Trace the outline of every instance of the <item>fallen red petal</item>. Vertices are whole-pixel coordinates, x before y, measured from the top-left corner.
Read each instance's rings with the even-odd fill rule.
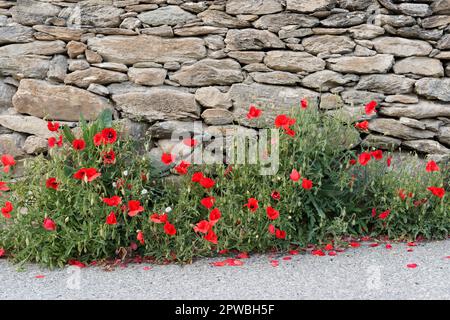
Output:
[[[380,245],[377,243],[373,243],[368,246],[370,247],[377,247]]]
[[[288,261],[286,260],[290,260],[293,258],[289,256],[285,256],[287,257],[283,257],[282,259]]]
[[[46,277],[43,275],[36,275],[35,278],[37,279],[41,279]]]
[[[335,256],[338,254],[334,251],[329,251],[328,254],[330,256]]]
[[[392,245],[390,244],[386,244],[385,248],[388,249],[392,249]]]
[[[416,268],[417,266],[417,264],[413,263],[411,264],[407,264],[407,267],[410,268]]]
[[[297,250],[290,250],[288,253],[291,255],[298,255],[299,253],[299,251]]]

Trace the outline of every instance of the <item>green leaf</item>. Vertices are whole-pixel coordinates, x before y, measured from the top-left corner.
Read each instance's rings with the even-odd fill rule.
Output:
[[[66,125],[64,125],[62,129],[64,138],[70,143],[72,143],[72,142],[75,138],[70,128]]]

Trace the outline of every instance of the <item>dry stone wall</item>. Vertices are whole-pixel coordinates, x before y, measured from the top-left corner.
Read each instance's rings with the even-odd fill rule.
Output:
[[[370,133],[361,135],[361,143],[366,146],[405,148],[441,157],[450,154],[450,0],[225,0],[203,1],[161,0],[26,0],[10,1],[0,0],[0,152],[23,157],[46,151],[45,118],[68,122],[76,121],[81,111],[87,119],[93,119],[105,108],[113,109],[129,131],[143,140],[148,132],[155,139],[156,153],[171,147],[168,134],[175,129],[196,130],[189,124],[194,120],[202,120],[205,129],[210,132],[225,129],[244,133],[256,125],[245,117],[250,104],[259,105],[264,111],[259,126],[272,121],[274,115],[298,104],[301,98],[307,98],[326,112],[347,116],[356,121],[368,118]],[[371,100],[379,101],[380,109],[377,116],[364,116],[363,105]]]

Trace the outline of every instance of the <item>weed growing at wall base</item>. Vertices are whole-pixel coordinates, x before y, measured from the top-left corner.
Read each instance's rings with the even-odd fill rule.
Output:
[[[28,164],[25,176],[17,181],[9,179],[15,165],[14,159],[6,154],[2,158],[4,177],[0,185],[2,192],[2,206],[0,245],[2,252],[17,262],[34,261],[53,267],[68,264],[84,265],[104,258],[146,257],[158,261],[190,261],[196,257],[209,256],[234,250],[242,252],[264,252],[274,248],[288,251],[293,245],[306,246],[311,243],[319,247],[312,254],[320,255],[334,245],[342,245],[346,236],[387,236],[391,239],[446,238],[450,228],[448,191],[449,169],[447,165],[430,162],[409,168],[392,155],[381,150],[363,150],[359,148],[359,128],[342,119],[328,116],[309,106],[306,100],[288,114],[279,114],[272,125],[277,131],[278,169],[274,175],[260,175],[261,161],[254,163],[193,164],[168,152],[163,153],[157,164],[134,151],[133,143],[112,126],[110,113],[106,112],[95,122],[89,125],[82,120],[79,135],[50,121],[48,129],[56,134],[48,140],[52,148],[48,159],[42,156]],[[166,183],[162,176],[168,169],[181,177],[177,184]],[[182,139],[184,144],[196,148],[195,137]],[[249,109],[250,120],[258,120],[261,112]],[[365,111],[371,113],[375,104],[371,103]]]

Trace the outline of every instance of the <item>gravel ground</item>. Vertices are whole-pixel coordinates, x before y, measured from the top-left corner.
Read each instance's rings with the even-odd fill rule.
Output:
[[[211,262],[224,260],[224,258],[204,259],[187,266],[170,265],[160,266],[141,264],[130,265],[107,272],[98,267],[92,267],[81,269],[74,267],[52,271],[42,269],[35,265],[28,265],[25,271],[18,272],[16,267],[3,260],[0,261],[0,300],[9,299],[183,299],[364,299],[450,299],[450,240],[437,242],[421,243],[408,253],[406,243],[392,244],[393,248],[389,250],[382,244],[377,247],[369,247],[369,243],[363,243],[360,248],[350,249],[333,257],[328,256],[320,257],[309,254],[292,255],[291,260],[282,260],[287,255],[257,255],[241,260],[245,263],[241,266],[228,266],[218,267],[212,266]],[[274,259],[278,260],[279,264],[276,268],[269,262]],[[417,268],[408,268],[407,264],[417,264]]]

